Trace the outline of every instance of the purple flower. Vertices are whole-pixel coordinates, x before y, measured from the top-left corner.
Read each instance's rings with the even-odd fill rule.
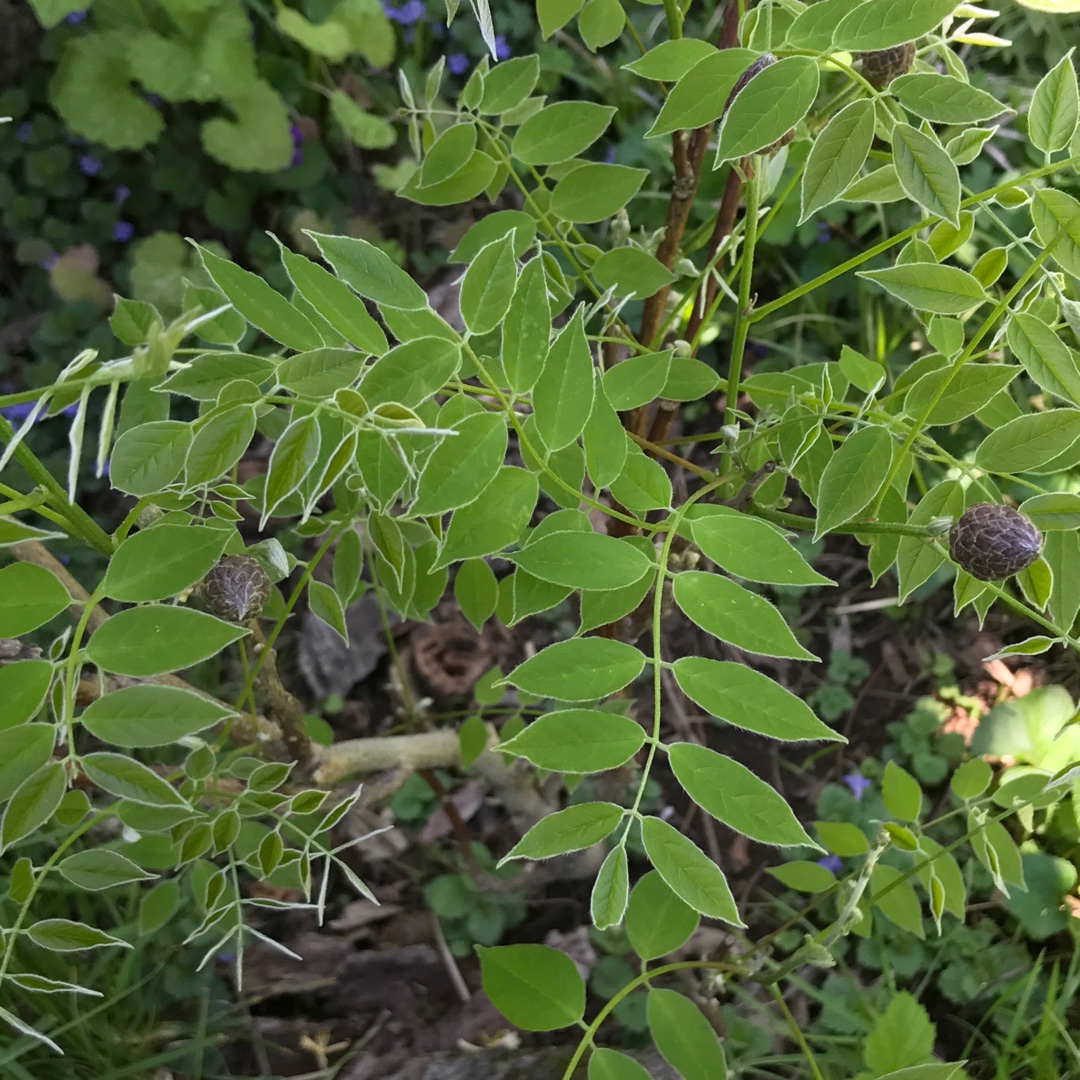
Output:
[[[302,160],[302,153],[303,135],[301,129],[295,124],[290,124],[290,135],[293,145],[293,152],[288,169],[294,168],[300,164]]]
[[[852,772],[844,777],[843,781],[849,788],[857,801],[861,801],[863,793],[866,789],[872,786],[872,782],[860,773],[856,772]]]
[[[106,459],[102,464],[101,469],[96,474],[98,478],[108,478],[110,471],[110,459]]]
[[[456,52],[457,53],[448,54],[446,58],[447,67],[451,74],[456,75],[460,75],[466,72],[470,66],[470,62],[468,58],[464,53]]]
[[[416,23],[424,17],[425,11],[423,0],[408,0],[400,7],[394,7],[383,0],[383,10],[387,17],[403,26],[407,26]]]
[[[77,10],[69,13],[65,18],[65,22],[71,25],[75,25],[82,22],[87,16],[87,10]]]
[[[504,36],[500,35],[495,38],[496,59],[501,61],[509,58],[511,54],[511,50]]]
[[[80,156],[78,163],[79,170],[84,175],[90,177],[96,176],[102,168],[102,162],[91,154],[85,154]]]
[[[616,149],[614,145],[611,145],[605,153],[604,162],[607,164],[614,164],[616,157]]]
[[[817,232],[817,243],[826,243],[832,238],[831,229],[828,222],[822,221],[818,223]]]
[[[56,265],[59,259],[59,255],[56,252],[52,252],[42,260],[41,260],[39,264],[41,268],[48,272],[52,270]]]
[[[433,38],[440,39],[444,37],[446,33],[446,26],[441,22],[435,21],[428,24],[430,32]]]
[[[2,407],[0,407],[0,415],[9,421],[15,423],[25,420],[35,406],[36,402],[24,402]]]
[[[116,222],[113,227],[113,236],[114,240],[120,243],[125,243],[131,240],[134,230],[132,223],[120,220]]]
[[[25,121],[16,128],[16,138],[22,143],[28,142],[31,137],[33,127],[30,121]]]
[[[114,200],[118,205],[123,203],[130,196],[131,192],[130,188],[124,185],[120,185],[115,189],[114,196]]]
[[[831,854],[817,860],[817,865],[821,866],[835,874],[839,874],[842,869],[842,861],[840,857],[834,854]]]

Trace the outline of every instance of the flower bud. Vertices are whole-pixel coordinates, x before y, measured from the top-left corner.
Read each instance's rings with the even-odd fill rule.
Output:
[[[916,51],[915,42],[910,42],[880,50],[856,53],[854,59],[861,61],[863,75],[874,87],[880,89],[889,85],[893,79],[908,72],[914,60]]]
[[[997,503],[979,503],[968,508],[952,527],[949,534],[949,551],[954,562],[973,577],[982,581],[998,581],[1018,573],[1037,560],[1041,552],[1042,536],[1028,518],[1012,508]]]
[[[244,622],[259,615],[269,598],[271,585],[268,576],[256,559],[246,555],[231,555],[222,557],[206,576],[202,584],[202,596],[208,610],[217,617],[232,622]]]

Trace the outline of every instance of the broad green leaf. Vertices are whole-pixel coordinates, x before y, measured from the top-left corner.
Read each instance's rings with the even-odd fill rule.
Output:
[[[552,451],[559,450],[574,441],[582,431],[592,408],[594,383],[592,354],[584,332],[583,307],[579,307],[571,320],[564,328],[551,346],[534,389],[532,398],[536,429],[545,446]]]
[[[321,347],[324,343],[315,326],[298,310],[261,278],[250,272],[196,244],[197,249],[208,274],[242,316],[274,340],[294,350],[303,351]]]
[[[602,1047],[594,1050],[589,1060],[588,1080],[651,1080],[650,1075],[635,1059],[622,1052]]]
[[[145,423],[123,432],[116,441],[110,460],[110,484],[116,489],[135,496],[142,496],[158,493],[175,481],[183,468],[192,440],[192,430],[188,424],[177,421],[164,420]]]
[[[52,679],[53,666],[48,660],[35,659],[8,663],[0,667],[0,701],[4,702],[0,713],[0,731],[21,726],[34,717],[43,703]]]
[[[534,576],[569,588],[602,591],[631,585],[653,569],[653,563],[637,548],[620,539],[592,532],[562,532],[548,535],[528,544],[520,551],[508,558]]]
[[[782,137],[806,115],[816,98],[819,84],[819,72],[817,62],[809,57],[793,56],[782,59],[765,68],[752,78],[736,96],[725,114],[720,127],[716,164],[746,156],[770,146]]]
[[[752,653],[792,659],[818,660],[815,656],[800,645],[776,608],[768,601],[720,575],[696,571],[685,571],[675,576],[672,593],[678,606],[696,625],[721,640]]]
[[[1028,113],[1028,133],[1033,145],[1048,154],[1068,146],[1076,129],[1080,108],[1076,74],[1072,62],[1072,49],[1042,79],[1035,90]]]
[[[918,822],[921,809],[922,795],[921,788],[913,776],[893,761],[888,761],[882,779],[882,798],[886,808],[892,816],[902,821]]]
[[[892,460],[893,442],[888,432],[883,427],[869,426],[854,432],[845,439],[831,458],[822,476],[815,501],[818,511],[814,537],[818,538],[837,526],[851,520],[869,505],[885,480]]]
[[[830,853],[845,857],[864,855],[869,849],[869,843],[865,833],[855,824],[848,822],[820,822],[815,822],[815,828],[824,846]]]
[[[107,752],[96,752],[83,756],[80,760],[81,766],[96,786],[122,799],[145,806],[188,809],[189,805],[169,783],[151,769],[129,756]]]
[[[537,17],[543,38],[546,39],[569,22],[583,7],[585,0],[537,0]]]
[[[673,662],[673,672],[680,688],[694,702],[713,715],[735,726],[775,739],[786,741],[847,741],[817,717],[805,702],[760,672],[740,664],[697,657],[682,657]]]
[[[276,366],[271,359],[242,353],[212,352],[204,354],[191,360],[186,367],[176,372],[162,385],[162,389],[200,401],[215,401],[223,389],[236,379],[244,379],[258,385],[268,380],[277,371]]]
[[[816,846],[787,803],[776,791],[739,762],[697,744],[681,742],[669,745],[669,762],[676,779],[695,803],[725,825],[759,842],[781,846]]]
[[[933,263],[913,262],[894,266],[883,270],[858,272],[857,276],[869,279],[880,285],[891,294],[917,310],[946,315],[961,314],[985,302],[986,296],[983,288],[971,274],[957,268]]]
[[[61,875],[79,890],[98,891],[119,885],[153,878],[155,875],[148,873],[119,852],[108,849],[80,851],[61,860],[57,867]]]
[[[731,575],[752,581],[793,586],[829,585],[835,583],[814,570],[780,531],[766,522],[731,508],[717,505],[708,507],[708,511],[692,521],[691,530],[695,542],[706,556]]]
[[[836,51],[877,50],[884,49],[916,39],[934,30],[947,16],[951,15],[956,5],[954,0],[867,0],[863,3],[856,4],[839,25],[833,39],[833,45]]]
[[[1021,372],[1013,365],[967,363],[956,372],[948,366],[921,376],[908,392],[904,400],[904,412],[914,420],[921,421],[925,414],[925,422],[930,425],[951,425],[982,409]],[[927,409],[936,397],[932,408]],[[943,393],[940,388],[947,383]]]
[[[456,372],[461,362],[460,348],[456,342],[436,337],[420,337],[396,346],[381,357],[368,369],[358,390],[371,407],[392,402],[411,408],[418,406],[443,386]]]
[[[1076,355],[1046,323],[1030,314],[1018,312],[1008,321],[1007,336],[1009,346],[1034,380],[1043,390],[1072,404],[1080,404],[1080,366]]]
[[[417,283],[379,248],[361,239],[307,232],[340,278],[363,297],[385,306],[409,310],[427,308],[427,296]]]
[[[581,154],[603,134],[615,112],[615,108],[588,102],[555,102],[529,118],[518,128],[511,145],[511,154],[526,165],[550,165],[569,160]]]
[[[464,507],[478,499],[483,502],[487,498],[482,493],[491,485],[499,474],[507,447],[507,426],[502,416],[494,413],[482,413],[465,418],[456,428],[457,435],[443,437],[425,466],[418,487],[416,500],[411,509],[414,514],[433,516]]]
[[[595,387],[593,407],[582,433],[582,443],[584,448],[587,471],[595,489],[606,487],[620,476],[625,466],[627,451],[627,442],[624,429],[618,415],[609,402],[602,382]]]
[[[61,538],[66,534],[61,532],[39,529],[7,516],[0,516],[0,548],[11,546],[25,541],[34,540],[44,541]]]
[[[364,362],[364,355],[351,349],[324,348],[292,355],[278,366],[276,375],[279,386],[299,396],[320,399],[330,398],[337,390],[351,385],[361,372]]]
[[[851,202],[865,202],[880,204],[902,200],[906,195],[901,185],[894,165],[890,164],[876,169],[861,178],[856,180],[843,192],[840,201]]]
[[[792,48],[810,50],[816,52],[827,53],[831,51],[832,41],[838,25],[851,8],[850,0],[818,0],[801,11],[787,30],[785,44]]]
[[[277,441],[271,454],[263,495],[260,528],[264,526],[266,521],[283,502],[297,490],[313,469],[318,458],[321,444],[321,431],[317,415],[310,414],[291,421]]]
[[[787,887],[803,893],[812,894],[823,892],[831,888],[836,882],[836,876],[826,866],[807,860],[796,860],[779,865],[767,868],[765,872]]]
[[[582,223],[596,223],[610,217],[626,206],[637,193],[648,174],[648,170],[610,164],[585,164],[560,179],[552,192],[550,208],[553,214],[568,221]]]
[[[477,138],[477,127],[466,117],[460,117],[440,133],[425,154],[416,182],[419,188],[429,187],[447,180],[464,168],[476,148]]]
[[[954,76],[922,72],[903,75],[892,80],[888,88],[889,92],[897,97],[903,106],[918,116],[936,123],[955,125],[968,124],[991,119],[1011,110],[989,94]]]
[[[464,165],[447,178],[437,183],[421,186],[419,175],[414,174],[398,191],[397,195],[422,205],[433,206],[448,206],[470,201],[486,191],[497,177],[499,169],[495,160],[481,150],[475,150]]]
[[[694,910],[710,918],[716,918],[735,926],[743,925],[723,872],[689,839],[668,823],[656,817],[647,816],[641,822],[641,834],[646,853],[653,866],[673,892]]]
[[[6,802],[27,776],[33,774],[47,763],[51,755],[56,737],[56,730],[49,724],[28,724],[0,731],[0,804]]]
[[[486,334],[498,326],[506,314],[515,290],[517,270],[513,249],[515,237],[511,234],[493,242],[480,250],[474,258],[465,273],[460,286],[460,308],[462,319],[470,333],[477,335]]]
[[[527,98],[536,86],[540,73],[540,56],[534,55],[513,58],[499,63],[485,75],[483,93],[479,109],[482,114],[498,115],[516,107]]]
[[[946,555],[940,542],[921,537],[902,536],[897,547],[897,572],[901,602],[932,575],[945,561]],[[964,509],[964,494],[962,486],[956,480],[948,480],[933,486],[920,501],[910,518],[910,524],[926,526],[936,517],[947,517],[958,518]]]
[[[1049,602],[1050,614],[1056,626],[1071,628],[1080,609],[1080,576],[1073,573],[1072,568],[1080,563],[1080,535],[1073,531],[1051,531],[1046,535],[1042,557],[1052,571],[1054,585]]]
[[[955,164],[959,166],[971,163],[978,158],[985,143],[994,136],[998,128],[969,128],[953,138],[946,145],[946,151]]]
[[[618,39],[626,24],[626,15],[620,0],[588,0],[578,18],[578,32],[582,40],[592,52]]]
[[[521,272],[503,324],[502,341],[502,361],[508,384],[516,393],[524,393],[532,389],[543,371],[548,353],[548,343],[551,331],[551,316],[544,265],[540,258],[534,258],[527,263]]]
[[[248,447],[255,433],[256,417],[254,408],[247,404],[240,404],[211,415],[195,434],[190,443],[185,462],[185,483],[188,488],[216,482],[234,466]]]
[[[609,851],[600,868],[591,894],[590,911],[592,922],[597,930],[606,930],[621,923],[627,907],[629,890],[628,861],[625,845],[619,844]]]
[[[963,800],[972,800],[983,794],[990,785],[993,775],[990,765],[983,758],[979,757],[969,760],[958,767],[951,780],[950,784],[952,792],[959,798]]]
[[[612,481],[609,488],[619,503],[631,510],[643,511],[653,509],[666,509],[671,506],[672,496],[671,481],[663,467],[655,460],[644,453],[630,438],[629,434],[625,435],[627,451],[623,469],[619,477]]]
[[[850,382],[866,394],[873,394],[885,380],[885,369],[883,365],[870,360],[846,344],[842,346],[838,361],[841,371]]]
[[[886,1009],[878,1018],[866,1037],[863,1049],[864,1062],[876,1077],[894,1070],[920,1065],[932,1056],[937,1031],[927,1011],[912,994],[902,990],[893,993]]]
[[[916,856],[919,882],[931,897],[933,913],[933,895],[930,876],[935,878],[941,891],[939,915],[947,912],[959,919],[965,919],[967,892],[964,874],[955,858],[928,836],[919,836],[919,852]]]
[[[624,69],[629,70],[643,78],[667,82],[677,81],[701,60],[716,53],[716,49],[709,42],[695,38],[683,38],[662,42],[634,61],[623,65]]]
[[[222,621],[207,613],[177,606],[154,604],[127,609],[111,617],[93,633],[87,645],[87,657],[105,672],[140,677],[182,670],[221,652],[230,644],[249,633],[246,628]]]
[[[612,406],[619,411],[632,409],[651,402],[661,395],[667,381],[672,359],[672,349],[659,352],[632,356],[618,362],[603,373],[603,384],[605,393]]]
[[[875,123],[873,102],[865,100],[853,101],[833,117],[814,142],[803,173],[801,188],[801,208],[800,223],[840,197],[856,178],[866,158],[873,140]]]
[[[674,275],[653,255],[639,248],[626,246],[607,251],[593,265],[592,271],[597,284],[604,289],[613,288],[617,295],[635,298],[649,297],[674,280]]]
[[[363,302],[344,281],[316,263],[281,246],[282,262],[295,288],[333,328],[360,350],[378,356],[387,350],[386,337],[379,325],[366,309]]]
[[[530,521],[538,498],[538,484],[535,476],[526,470],[510,466],[503,466],[480,497],[468,505],[455,511],[451,519],[442,548],[435,565],[442,566],[458,560],[492,554],[516,542]]]
[[[921,940],[925,938],[920,904],[916,893],[909,880],[901,880],[905,877],[901,871],[892,866],[880,863],[872,871],[871,882],[872,903],[885,917],[905,931]]]
[[[642,960],[653,960],[669,954],[684,944],[699,924],[699,914],[675,894],[657,871],[649,871],[636,884],[631,892],[626,915],[626,932],[633,949]]]
[[[960,184],[957,166],[937,141],[918,129],[906,124],[897,123],[893,128],[893,146],[894,162],[898,177],[907,194],[929,213],[943,218],[958,227],[959,223]]]
[[[735,48],[709,51],[682,76],[668,94],[653,126],[645,137],[661,136],[679,129],[690,129],[710,124],[721,116],[731,91],[739,77],[759,55],[754,50]]]
[[[33,563],[17,562],[0,569],[0,637],[17,638],[47,624],[74,602],[67,590],[51,572]]]
[[[585,1005],[585,985],[572,960],[564,952],[542,945],[525,944],[493,948],[477,947],[484,990],[490,1000],[511,1023],[527,1031],[549,1031],[575,1024],[582,1018]]]
[[[535,219],[523,211],[515,210],[497,211],[482,218],[470,227],[448,258],[451,263],[470,263],[483,247],[505,236],[514,235],[513,251],[515,259],[522,258],[535,241],[537,225]]]
[[[133,748],[163,746],[200,731],[234,714],[227,707],[186,690],[172,687],[149,685],[137,685],[110,692],[90,704],[81,715],[80,720],[90,733],[104,742],[119,746]]]
[[[498,750],[525,758],[538,767],[552,772],[583,773],[600,772],[622,766],[641,749],[646,735],[641,725],[626,717],[600,710],[570,709],[546,714],[534,721],[511,739],[500,744]]]
[[[970,211],[963,211],[960,215],[960,225],[958,229],[946,222],[939,222],[931,232],[927,242],[937,260],[942,261],[960,249],[971,237],[974,226],[974,214]],[[960,338],[959,345],[954,349],[941,349],[946,355],[953,355],[963,343],[963,327],[957,325],[957,320],[942,320],[937,324],[956,327]]]
[[[629,645],[605,638],[588,637],[553,643],[523,662],[508,676],[506,681],[535,696],[567,701],[587,701],[600,699],[620,690],[640,674],[646,664],[644,655]]]
[[[1033,496],[1022,503],[1019,508],[1041,532],[1080,529],[1080,495],[1066,492],[1051,492]]]
[[[673,990],[653,988],[648,992],[647,1013],[649,1028],[661,1056],[684,1080],[725,1080],[728,1074],[724,1052],[715,1031],[697,1005],[683,995]]]
[[[66,790],[67,778],[63,764],[57,760],[42,766],[24,779],[9,800],[0,821],[0,852],[5,851],[14,843],[38,829],[50,819],[57,808]]]
[[[1038,413],[1024,415],[989,433],[977,449],[975,459],[979,468],[998,473],[1037,472],[1073,446],[1080,438],[1080,409],[1060,408]]]
[[[1031,215],[1043,247],[1050,248],[1053,244],[1053,257],[1063,269],[1075,277],[1080,275],[1080,203],[1065,191],[1054,188],[1043,188],[1036,191],[1030,205]]]
[[[188,526],[162,522],[152,527],[135,533],[122,542],[111,559],[103,583],[106,596],[127,603],[162,600],[180,593],[202,579],[216,563],[230,537],[230,530],[193,525]]]
[[[131,943],[79,922],[63,919],[45,919],[30,925],[27,929],[27,935],[34,944],[51,951],[60,952],[78,951],[110,946],[133,947]]]

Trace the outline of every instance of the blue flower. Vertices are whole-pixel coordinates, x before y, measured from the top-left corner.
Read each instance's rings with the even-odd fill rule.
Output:
[[[124,185],[120,185],[115,189],[114,196],[114,201],[118,204],[122,204],[130,196],[131,192],[130,188]]]
[[[25,420],[38,405],[38,401],[31,401],[0,407],[0,414],[8,420],[16,423]],[[77,402],[62,409],[59,415],[71,417],[76,415],[78,408]]]
[[[872,782],[860,773],[854,772],[844,777],[843,781],[849,788],[857,801],[861,801],[863,793],[866,789],[872,786]]]
[[[25,121],[16,128],[16,138],[22,143],[28,142],[32,135],[33,125],[30,121]]]
[[[78,163],[79,170],[84,175],[90,177],[96,176],[102,168],[102,162],[91,154],[85,154],[80,156]]]
[[[47,271],[51,271],[55,266],[59,260],[59,256],[56,252],[52,252],[38,263],[41,268]]]
[[[65,22],[71,25],[76,25],[86,19],[88,12],[85,10],[77,10],[69,13],[65,18]]]
[[[830,854],[818,860],[816,864],[823,867],[835,874],[839,874],[842,869],[842,861],[840,857],[834,854]]]
[[[818,243],[826,243],[832,238],[831,229],[829,223],[825,221],[818,222],[816,239]]]
[[[464,53],[458,52],[456,53],[448,54],[446,58],[447,67],[451,74],[456,75],[460,75],[466,72],[470,66],[470,61]]]
[[[114,240],[120,243],[126,243],[131,240],[134,233],[134,228],[132,223],[122,220],[116,222],[113,227],[113,236]]]
[[[290,124],[290,136],[292,140],[293,148],[293,152],[288,169],[294,168],[302,162],[303,156],[302,148],[303,140],[303,134],[300,128],[295,124]]]
[[[403,26],[414,24],[423,18],[426,12],[423,0],[408,0],[400,7],[394,7],[383,0],[383,10],[387,17]]]
[[[497,60],[506,60],[511,54],[511,50],[504,36],[500,35],[495,37],[495,48]]]

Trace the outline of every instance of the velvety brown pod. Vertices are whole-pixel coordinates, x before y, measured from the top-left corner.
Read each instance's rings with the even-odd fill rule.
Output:
[[[206,576],[202,586],[202,596],[207,609],[218,618],[233,622],[244,622],[260,613],[269,598],[271,585],[269,578],[257,560],[251,556],[241,555],[223,556]]]
[[[1028,518],[1012,508],[997,503],[980,503],[969,507],[953,525],[949,534],[949,548],[952,559],[971,576],[981,581],[997,581],[1016,574],[1032,564],[1041,554],[1042,536]]]
[[[916,47],[914,41],[881,50],[855,53],[854,58],[861,62],[862,75],[876,88],[886,87],[893,79],[908,72],[915,58]]]

